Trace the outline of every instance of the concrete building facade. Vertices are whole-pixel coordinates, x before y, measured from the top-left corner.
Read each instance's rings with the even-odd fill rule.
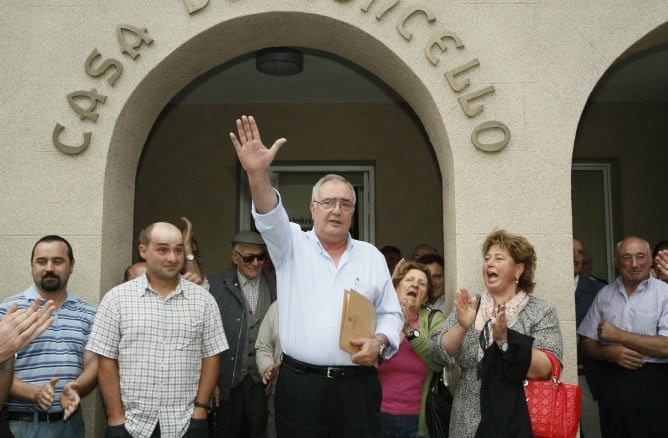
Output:
[[[216,253],[227,253],[227,241],[239,225],[240,170],[227,136],[239,114],[257,114],[267,143],[282,135],[290,140],[278,158],[286,163],[378,165],[375,175],[375,244],[398,242],[405,248],[431,238],[446,254],[447,291],[463,286],[481,290],[480,246],[486,234],[499,227],[527,236],[538,252],[537,294],[557,304],[566,349],[564,380],[575,381],[575,339],[571,239],[572,232],[571,173],[579,128],[590,140],[598,135],[580,124],[589,98],[602,76],[625,51],[666,24],[668,5],[664,0],[622,1],[438,1],[412,2],[401,0],[276,1],[182,0],[136,2],[56,1],[30,0],[23,2],[3,2],[2,81],[0,85],[0,206],[1,277],[4,281],[3,297],[22,291],[31,280],[28,263],[31,246],[44,234],[60,234],[71,240],[77,262],[70,284],[73,291],[95,305],[121,278],[134,256],[135,231],[155,217],[175,221],[184,214],[192,218],[205,253],[205,269],[210,272],[222,270]],[[263,48],[278,46],[298,47],[330,53],[369,72],[403,99],[403,105],[238,103],[180,107],[171,99],[204,74]],[[659,221],[635,224],[633,214],[625,212],[615,232],[616,238],[632,232],[659,239]],[[89,436],[101,436],[104,414],[93,395],[85,402]],[[589,142],[583,148],[582,160],[615,156],[610,150]],[[659,114],[668,114],[663,103]]]

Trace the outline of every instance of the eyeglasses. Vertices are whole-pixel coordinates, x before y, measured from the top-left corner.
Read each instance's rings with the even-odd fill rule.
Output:
[[[235,253],[238,254],[245,263],[250,263],[254,261],[256,259],[261,262],[265,260],[266,256],[266,253],[254,254],[244,255],[239,252],[240,251],[234,250]]]
[[[339,204],[342,211],[347,212],[351,212],[354,208],[354,204],[351,200],[342,198],[326,198],[321,201],[314,200],[312,201],[322,206],[326,210],[332,210]]]

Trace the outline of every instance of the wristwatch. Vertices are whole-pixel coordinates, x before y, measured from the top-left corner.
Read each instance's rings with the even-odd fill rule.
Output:
[[[410,328],[412,329],[406,334],[406,336],[409,341],[420,337],[420,331],[414,328]]]
[[[206,410],[208,414],[209,413],[210,413],[212,409],[210,405],[208,404],[197,401],[195,401],[194,404],[195,407],[198,407]]]
[[[385,358],[385,354],[387,349],[387,345],[385,343],[383,339],[380,335],[376,334],[375,338],[379,345],[379,357],[381,358]]]
[[[187,254],[185,257],[186,260],[189,261],[193,261],[195,260],[195,256],[192,254]]]

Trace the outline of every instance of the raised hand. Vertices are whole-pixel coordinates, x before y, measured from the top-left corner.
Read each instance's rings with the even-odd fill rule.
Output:
[[[465,329],[468,330],[475,320],[477,309],[477,302],[478,298],[471,298],[467,289],[465,288],[461,288],[456,292],[455,301],[455,306],[457,310],[458,320],[459,324]]]
[[[267,148],[262,142],[259,130],[255,119],[251,116],[243,116],[236,120],[238,134],[238,138],[234,133],[230,132],[230,138],[236,151],[243,168],[249,174],[266,171],[270,166],[279,150],[287,141],[285,138],[280,138],[274,142],[271,148]]]
[[[31,306],[25,309],[17,310],[17,304],[15,303],[10,306],[0,323],[0,362],[4,362],[8,360],[19,350],[26,346],[47,329],[54,320],[52,315],[55,310],[55,306],[51,300],[40,308],[41,299],[37,298]]]
[[[496,342],[507,340],[507,325],[505,307],[505,303],[498,307],[496,313],[494,322],[492,324],[492,339]]]
[[[184,243],[184,248],[188,254],[192,254],[193,225],[192,222],[186,217],[182,215],[181,220],[186,228],[182,231]]]
[[[656,276],[663,281],[668,282],[668,250],[665,249],[658,252],[654,260],[654,267]]]

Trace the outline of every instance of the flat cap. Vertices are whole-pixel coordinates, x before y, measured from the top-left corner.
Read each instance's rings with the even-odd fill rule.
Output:
[[[248,230],[244,230],[238,232],[234,237],[231,242],[233,246],[238,243],[247,245],[256,246],[266,246],[266,245],[260,234],[254,231]]]

